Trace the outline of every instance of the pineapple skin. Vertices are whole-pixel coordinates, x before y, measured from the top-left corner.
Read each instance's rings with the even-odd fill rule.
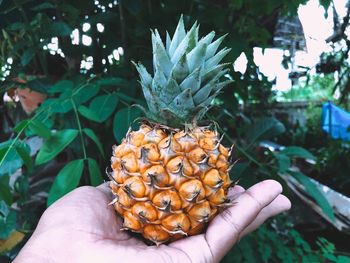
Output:
[[[141,125],[139,130],[135,131],[130,130],[119,146],[114,147],[111,162],[112,171],[109,175],[111,180],[110,185],[112,192],[115,197],[111,203],[117,212],[123,219],[123,229],[139,233],[146,239],[151,241],[156,245],[180,239],[184,237],[202,233],[210,221],[225,207],[231,204],[227,196],[228,190],[233,184],[229,178],[230,158],[232,151],[222,145],[218,133],[206,127],[196,127],[183,130],[173,129],[157,124],[148,124]]]

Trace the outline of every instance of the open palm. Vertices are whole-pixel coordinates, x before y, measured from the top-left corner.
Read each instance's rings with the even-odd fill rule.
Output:
[[[154,246],[147,246],[143,241],[131,236],[127,231],[121,231],[122,221],[116,214],[113,207],[107,205],[111,199],[110,192],[105,184],[98,187],[82,187],[75,190],[58,201],[45,211],[33,235],[14,262],[133,262],[218,262],[241,237],[257,228],[268,218],[290,208],[290,201],[281,194],[282,188],[278,182],[271,180],[266,180],[246,190],[239,186],[234,187],[229,193],[235,204],[224,211],[211,222],[206,233],[178,240],[168,245]]]

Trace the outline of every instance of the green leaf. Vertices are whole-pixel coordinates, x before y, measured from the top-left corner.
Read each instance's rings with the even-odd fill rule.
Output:
[[[95,113],[95,112],[91,110],[87,107],[83,105],[80,105],[78,108],[78,112],[84,117],[90,120],[97,122],[99,122],[99,119],[97,113]]]
[[[84,159],[80,159],[76,160],[70,162],[63,167],[58,174],[55,179],[49,193],[47,204],[49,206],[54,202],[63,196],[77,187],[79,183],[83,171],[84,165]]]
[[[117,93],[113,93],[111,94],[98,96],[91,101],[89,108],[83,107],[79,107],[79,112],[85,117],[91,120],[95,121],[99,123],[104,122],[114,111],[117,106],[118,100],[118,95]]]
[[[76,105],[78,105],[82,104],[86,102],[95,96],[99,92],[100,86],[92,84],[88,84],[90,85],[84,85],[84,87],[80,88],[78,88],[78,92],[74,91],[73,98],[75,102]]]
[[[24,120],[18,123],[13,129],[13,131],[17,132],[18,133],[24,130],[28,125],[30,121],[31,120],[27,119],[25,120]]]
[[[23,162],[26,166],[31,173],[33,167],[33,163],[32,159],[30,155],[30,148],[26,143],[22,142],[18,142],[15,144],[15,148],[16,150],[18,155],[19,155]]]
[[[306,176],[300,172],[292,171],[288,172],[295,178],[305,187],[306,191],[316,202],[320,207],[326,216],[327,215],[331,220],[335,221],[335,216],[332,208],[328,201],[323,195],[312,181]]]
[[[48,24],[46,28],[46,34],[49,36],[68,36],[71,34],[72,30],[72,28],[67,24],[63,22],[54,22],[49,24]]]
[[[41,122],[37,120],[33,119],[30,123],[29,126],[30,130],[35,134],[45,139],[48,139],[51,135],[51,131]]]
[[[7,30],[11,31],[15,31],[25,28],[25,24],[20,22],[14,22],[16,23],[12,23],[8,25]]]
[[[75,139],[78,134],[78,131],[73,129],[65,129],[67,130],[62,130],[52,134],[50,138],[44,141],[43,145],[38,154],[35,161],[35,164],[38,165],[48,162],[56,156],[63,150]]]
[[[21,62],[22,66],[25,66],[34,58],[35,54],[35,50],[34,48],[30,48],[26,50],[25,50],[22,56],[21,57]]]
[[[47,78],[36,78],[27,82],[27,86],[32,90],[43,93],[48,93],[48,91],[52,84],[50,80]]]
[[[100,118],[102,122],[106,120],[114,111],[117,105],[118,101],[118,95],[115,93],[111,93],[111,94],[99,96],[99,97],[94,98],[90,104],[90,109],[91,109],[96,112],[98,117]]]
[[[6,174],[12,175],[10,174],[12,174],[21,167],[23,163],[21,158],[18,154],[13,144],[11,147],[13,140],[12,140],[1,143],[0,144],[0,164],[1,162],[0,169],[0,176]]]
[[[290,158],[286,155],[281,153],[279,153],[275,155],[277,160],[278,165],[278,169],[280,173],[285,173],[289,168],[291,164]]]
[[[11,192],[11,190],[9,184],[9,176],[7,175],[4,175],[0,176],[0,200],[4,200],[9,207],[12,203],[13,199]]]
[[[4,200],[1,200],[0,203],[0,217],[5,217],[9,214],[10,210],[9,210],[8,206]]]
[[[251,145],[253,145],[256,141],[264,139],[272,138],[284,132],[285,132],[285,128],[283,124],[276,119],[274,118],[268,117],[266,118],[262,118],[256,121],[253,125],[249,125],[246,129],[246,133],[245,140]]]
[[[96,81],[97,86],[98,85],[105,86],[118,86],[127,87],[129,83],[128,81],[122,78],[114,77],[112,78],[104,78]]]
[[[68,80],[61,80],[51,87],[48,91],[50,93],[60,93],[68,90],[72,91],[74,87],[74,83],[72,81]]]
[[[96,186],[100,185],[103,181],[102,175],[101,174],[100,169],[97,163],[94,159],[90,158],[88,158],[88,166],[90,178],[91,184],[92,186]]]
[[[294,157],[303,158],[307,159],[316,160],[316,157],[311,153],[307,150],[301,147],[295,146],[289,146],[280,151],[280,153],[286,155],[290,157]]]
[[[132,107],[127,107],[129,108],[124,108],[120,110],[115,114],[113,122],[113,129],[114,135],[118,142],[122,142],[121,141],[126,134],[130,126],[136,118],[137,118],[141,116],[141,112],[138,108]]]
[[[8,217],[0,218],[0,230],[1,228],[0,235],[0,239],[7,239],[10,234],[15,230],[16,226],[16,212],[14,211],[10,211],[10,213],[6,216]]]
[[[101,154],[104,158],[104,154],[103,147],[99,139],[96,135],[93,130],[88,128],[84,128],[83,131],[90,139],[94,141],[98,148],[101,153]]]

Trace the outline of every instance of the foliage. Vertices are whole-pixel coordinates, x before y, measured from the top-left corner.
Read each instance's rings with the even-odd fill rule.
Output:
[[[334,74],[329,74],[325,75],[321,74],[321,75],[308,76],[306,80],[302,82],[297,86],[292,87],[289,91],[281,93],[277,98],[278,101],[312,101],[321,100],[323,101],[328,100],[332,100],[334,95],[333,96],[333,91],[335,83]]]
[[[305,113],[307,121],[306,125],[287,126],[287,131],[284,136],[279,138],[278,142],[284,145],[302,145],[316,156],[315,165],[308,169],[307,175],[336,190],[346,195],[350,195],[349,188],[350,180],[347,172],[350,168],[349,164],[350,164],[349,156],[350,152],[350,146],[348,142],[332,139],[321,129],[321,107],[313,106],[312,103]]]
[[[1,105],[8,113],[5,121],[1,118],[2,137],[6,138],[0,145],[0,209],[1,239],[9,238],[18,231],[31,235],[45,207],[79,185],[97,185],[106,178],[102,176],[104,168],[110,165],[109,158],[113,145],[120,142],[130,125],[137,125],[136,119],[143,114],[134,104],[145,105],[141,90],[137,81],[137,74],[130,61],[141,61],[150,70],[152,57],[149,28],[157,28],[164,40],[166,30],[173,33],[179,17],[183,13],[186,26],[198,20],[201,25],[201,35],[214,30],[220,35],[229,33],[223,44],[232,49],[225,61],[232,62],[244,51],[248,60],[247,71],[243,74],[231,70],[229,74],[233,81],[214,102],[207,117],[218,123],[227,143],[235,143],[237,163],[231,171],[232,178],[247,186],[262,179],[273,178],[283,182],[280,175],[288,173],[303,182],[327,213],[331,213],[328,204],[301,174],[296,176],[292,166],[296,158],[315,158],[311,153],[300,147],[292,146],[281,152],[273,152],[260,146],[261,140],[280,138],[286,129],[280,121],[265,114],[260,107],[273,101],[272,83],[260,73],[253,60],[253,46],[266,47],[271,46],[275,20],[279,14],[295,14],[299,5],[307,0],[290,1],[286,0],[278,1],[222,1],[201,0],[197,1],[143,1],[133,0],[113,2],[105,0],[95,1],[60,1],[50,0],[46,2],[35,0],[17,1],[5,0],[0,2],[0,26],[2,30],[0,59],[1,99],[6,91],[10,96],[14,86],[21,88],[28,86],[33,90],[45,93],[49,96],[32,115],[18,118],[15,113],[19,107],[14,108],[14,102],[6,104],[1,100]],[[305,245],[297,237],[284,243],[276,242],[281,233],[273,234],[264,228],[255,235],[241,241],[240,248],[247,256],[254,246],[266,252],[258,255],[266,261],[270,259],[281,260],[282,255],[289,255]],[[18,238],[12,248],[4,255],[11,260],[26,240],[14,248],[22,240]],[[249,115],[241,110],[241,103],[254,103]],[[48,48],[53,39],[57,37],[58,49],[54,51]],[[74,30],[79,36],[79,43],[72,44],[71,34]],[[91,37],[91,45],[83,44],[80,40],[84,37]],[[93,65],[82,67],[92,59]],[[83,29],[86,22],[90,25],[90,29]],[[268,251],[275,247],[282,251]],[[34,147],[42,142],[40,150]],[[235,252],[229,256],[240,257]],[[324,247],[329,247],[329,243],[322,243]],[[17,79],[26,79],[24,84]],[[97,30],[102,25],[104,30]]]
[[[262,262],[284,262],[288,263],[297,262],[321,262],[328,262],[343,263],[350,262],[350,258],[344,255],[339,254],[335,249],[334,245],[321,236],[317,239],[315,248],[311,247],[309,243],[305,241],[302,237],[296,230],[287,228],[282,231],[272,225],[265,226],[259,228],[255,233],[240,241],[238,245],[226,255],[222,262],[245,262],[249,263]]]

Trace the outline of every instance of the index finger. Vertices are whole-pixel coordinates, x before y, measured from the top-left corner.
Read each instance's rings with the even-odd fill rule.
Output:
[[[223,211],[223,212],[213,219],[206,232],[205,236],[214,258],[218,261],[222,258],[237,241],[241,232],[252,222],[263,208],[271,203],[282,191],[282,187],[277,181],[271,180],[265,180],[251,187],[235,199],[235,204],[231,207]]]

